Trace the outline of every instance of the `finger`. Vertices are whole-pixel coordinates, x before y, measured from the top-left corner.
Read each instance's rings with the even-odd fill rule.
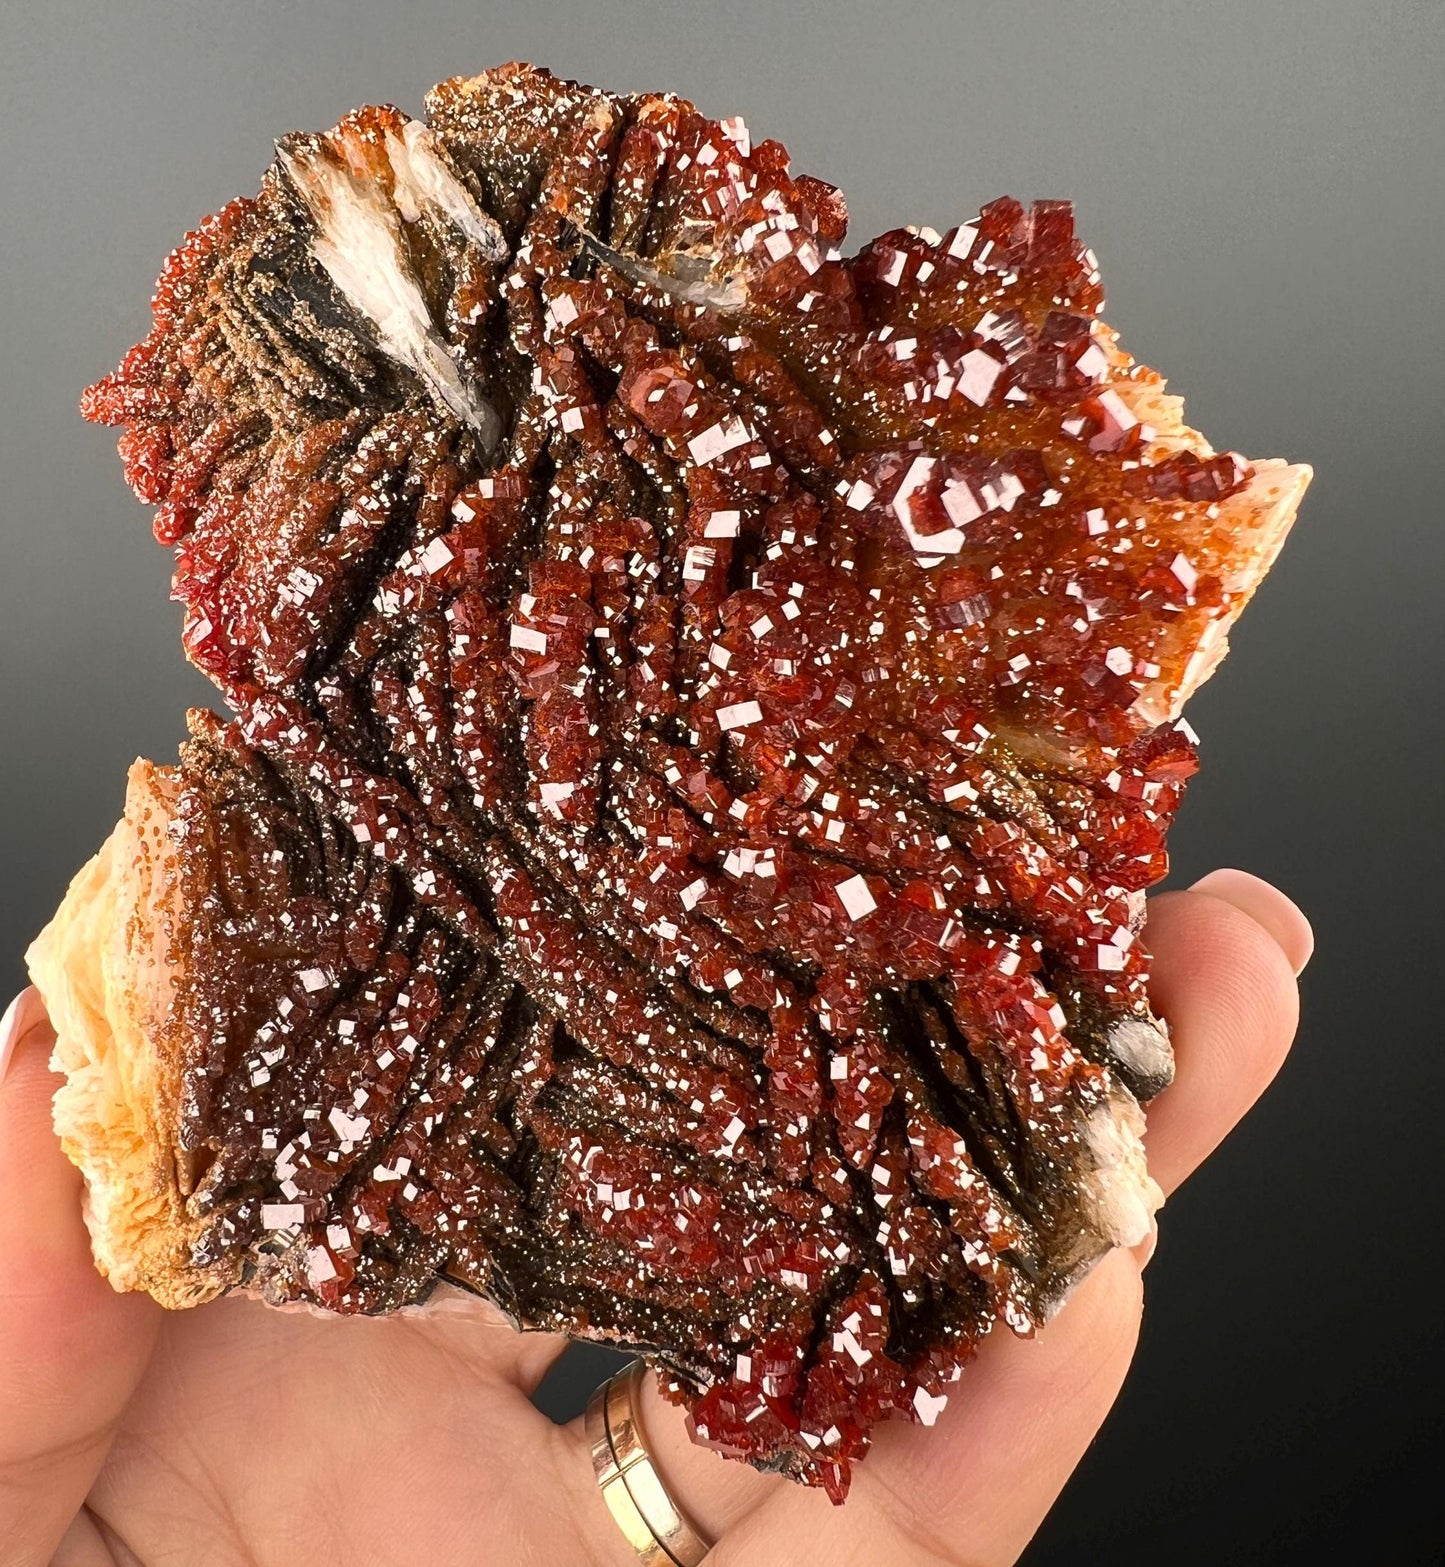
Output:
[[[503,1380],[529,1396],[571,1342],[565,1335],[534,1330],[519,1331],[513,1321],[490,1299],[456,1288],[442,1287],[427,1301],[424,1311],[414,1319],[417,1328],[466,1365],[473,1375]]]
[[[1169,1022],[1176,1056],[1175,1082],[1149,1105],[1146,1139],[1151,1172],[1167,1194],[1176,1188],[1228,1134],[1273,1079],[1287,1054],[1299,1018],[1295,970],[1298,942],[1289,954],[1259,916],[1222,896],[1218,893],[1191,891],[1163,895],[1152,901],[1145,935],[1154,958],[1150,994],[1156,1010]],[[1243,892],[1243,901],[1259,911],[1265,883]],[[1298,915],[1281,893],[1275,896]],[[1271,923],[1282,923],[1277,910]]]
[[[80,1177],[59,1149],[50,1121],[50,1101],[57,1082],[47,1065],[54,1038],[36,992],[28,989],[5,1016],[13,1045],[0,1089],[0,1540],[6,1541],[6,1567],[46,1563],[79,1509],[110,1442],[113,1427],[148,1358],[161,1311],[145,1296],[116,1294],[95,1270],[82,1217]]]
[[[1036,1530],[1112,1405],[1126,1374],[1137,1339],[1143,1293],[1137,1263],[1128,1252],[1116,1252],[1103,1259],[1078,1286],[1058,1316],[1031,1341],[999,1337],[988,1342],[967,1371],[933,1429],[894,1420],[876,1429],[873,1452],[856,1469],[847,1505],[835,1509],[822,1493],[785,1484],[728,1532],[709,1560],[709,1567],[786,1567],[803,1560],[827,1561],[833,1567],[878,1567],[885,1563],[955,1563],[981,1567],[1013,1563]]]
[[[740,1519],[756,1510],[774,1494],[796,1492],[796,1484],[779,1476],[764,1474],[743,1463],[725,1459],[715,1451],[693,1441],[688,1431],[686,1410],[667,1401],[657,1389],[655,1376],[648,1374],[634,1402],[646,1445],[668,1494],[677,1499],[700,1532],[709,1540],[719,1540]],[[585,1454],[583,1421],[572,1422],[574,1439]]]
[[[520,1342],[517,1347],[513,1382],[530,1398],[573,1341],[565,1335],[530,1330],[519,1335]]]
[[[1297,977],[1302,973],[1313,953],[1314,937],[1312,927],[1303,912],[1284,894],[1270,883],[1242,870],[1223,868],[1210,873],[1193,884],[1189,891],[1219,898],[1247,914],[1272,936],[1284,953]]]
[[[57,1547],[50,1567],[139,1567],[137,1560],[115,1536],[109,1535],[103,1524],[91,1514],[87,1508],[83,1508],[74,1518]]]

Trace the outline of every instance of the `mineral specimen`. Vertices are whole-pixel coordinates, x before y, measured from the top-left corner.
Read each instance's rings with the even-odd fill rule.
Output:
[[[82,876],[31,961],[60,1026],[59,1129],[90,1179],[97,1255],[114,1280],[179,1306],[234,1288],[353,1313],[420,1301],[443,1275],[495,1298],[520,1324],[636,1346],[708,1444],[843,1496],[872,1424],[893,1412],[931,1424],[966,1360],[996,1322],[1027,1334],[1104,1248],[1139,1240],[1160,1197],[1143,1165],[1140,1104],[1170,1079],[1168,1035],[1148,1010],[1141,895],[1166,870],[1164,836],[1196,757],[1178,716],[1282,542],[1309,470],[1215,454],[1100,320],[1100,277],[1064,202],[996,201],[949,233],[898,229],[845,258],[843,197],[790,167],[782,148],[671,96],[616,97],[516,64],[434,88],[423,119],[367,107],[325,134],[285,137],[257,198],[235,200],[184,240],[159,279],[151,335],[83,399],[87,418],[120,425],[126,473],[174,554],[186,649],[236,715],[196,715],[178,768],[137,767],[118,835]]]

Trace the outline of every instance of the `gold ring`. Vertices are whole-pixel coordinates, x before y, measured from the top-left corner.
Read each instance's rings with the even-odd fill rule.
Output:
[[[638,1359],[602,1384],[595,1392],[586,1411],[585,1425],[598,1487],[615,1522],[645,1567],[699,1567],[712,1547],[671,1498],[647,1451],[634,1401],[647,1367]]]

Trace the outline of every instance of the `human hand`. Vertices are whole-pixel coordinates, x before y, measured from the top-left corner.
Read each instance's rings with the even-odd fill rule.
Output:
[[[147,1567],[293,1567],[297,1564],[636,1567],[596,1488],[581,1419],[558,1428],[532,1406],[529,1396],[566,1343],[554,1335],[515,1333],[488,1303],[455,1293],[421,1311],[382,1319],[321,1318],[232,1299],[169,1314],[142,1295],[116,1295],[94,1269],[81,1213],[79,1176],[61,1154],[50,1126],[49,1025],[35,991],[26,991],[6,1018],[12,1057],[0,1083],[0,1559],[5,1567],[106,1567],[143,1561]],[[813,1559],[833,1566],[994,1567],[1017,1559],[1108,1412],[1128,1369],[1138,1330],[1149,1243],[1103,1258],[1035,1341],[999,1334],[985,1345],[932,1430],[896,1421],[880,1427],[841,1510],[822,1494],[723,1460],[688,1441],[681,1413],[647,1386],[641,1411],[654,1461],[674,1496],[715,1544],[708,1567],[787,1567]],[[1310,955],[1309,925],[1282,893],[1240,872],[1218,872],[1189,891],[1153,899],[1146,936],[1155,956],[1153,1002],[1171,1023],[1178,1061],[1176,1082],[1148,1108],[1150,1169],[1168,1194],[1212,1151],[1270,1082],[1287,1051],[1297,1020],[1296,974]]]

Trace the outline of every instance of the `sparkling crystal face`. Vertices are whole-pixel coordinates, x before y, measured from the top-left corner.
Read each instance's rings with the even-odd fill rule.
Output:
[[[708,1443],[843,1495],[872,1423],[893,1412],[931,1425],[962,1365],[996,1321],[1026,1333],[1103,1247],[1138,1235],[1157,1196],[1142,1169],[1137,1101],[1168,1081],[1168,1041],[1147,1010],[1139,895],[1166,870],[1164,836],[1196,758],[1176,712],[1276,550],[1302,479],[1210,451],[1099,321],[1100,279],[1066,203],[998,201],[948,234],[896,230],[845,259],[841,195],[790,170],[783,148],[671,97],[619,98],[512,66],[433,89],[424,124],[391,109],[361,109],[326,136],[287,137],[257,199],[235,201],[185,240],[159,281],[152,334],[85,397],[87,416],[120,425],[127,475],[174,552],[187,653],[227,697],[235,723],[195,719],[176,825],[188,914],[176,932],[175,1046],[187,1065],[178,1131],[193,1212],[211,1217],[197,1260],[278,1299],[375,1312],[423,1297],[442,1273],[493,1295],[522,1323],[643,1346]]]

